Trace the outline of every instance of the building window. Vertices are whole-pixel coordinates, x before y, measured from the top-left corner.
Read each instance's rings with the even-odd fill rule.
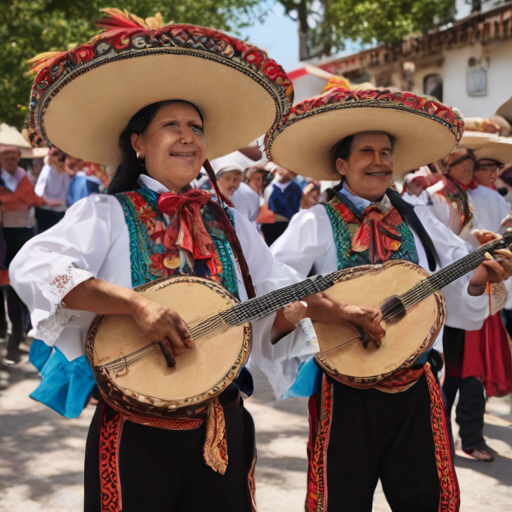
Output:
[[[434,97],[441,102],[443,101],[443,81],[441,75],[437,74],[430,74],[424,77],[424,94]]]

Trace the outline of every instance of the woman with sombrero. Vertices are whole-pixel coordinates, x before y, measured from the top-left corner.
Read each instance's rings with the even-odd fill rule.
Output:
[[[74,203],[61,222],[26,245],[10,268],[13,285],[31,311],[38,338],[32,347],[31,360],[42,371],[43,381],[32,396],[68,417],[76,417],[88,403],[95,381],[84,354],[84,344],[94,315],[130,314],[144,335],[160,342],[169,363],[194,346],[187,327],[178,314],[133,292],[132,288],[164,277],[188,275],[214,280],[241,300],[299,280],[298,274],[275,260],[253,226],[234,210],[226,207],[205,192],[188,189],[204,163],[215,186],[215,179],[208,160],[230,153],[257,138],[290,110],[293,87],[283,70],[262,51],[215,30],[189,25],[174,24],[163,26],[153,19],[145,21],[112,9],[102,25],[108,29],[88,43],[61,54],[47,55],[34,63],[37,71],[30,104],[31,127],[47,144],[78,158],[118,168],[106,196],[91,196]],[[209,403],[207,416],[184,410],[182,418],[157,421],[105,405],[109,397],[102,396],[90,429],[86,453],[85,511],[208,511],[239,512],[254,509],[254,426],[241,401],[238,386],[233,383]],[[296,308],[285,318],[283,311],[254,323],[253,336],[267,341],[270,335],[277,337],[294,328],[286,318],[294,319]],[[236,381],[250,395],[250,377]]]
[[[461,120],[446,106],[410,94],[376,90],[360,91],[332,88],[320,96],[296,105],[284,121],[267,134],[266,142],[269,159],[299,174],[322,180],[342,178],[331,201],[299,213],[282,236],[271,248],[276,257],[306,275],[400,259],[413,262],[433,271],[442,258],[411,207],[389,188],[395,173],[403,173],[442,158],[457,144],[462,132]],[[393,512],[419,512],[456,511],[459,507],[459,493],[440,395],[425,352],[408,368],[369,389],[357,389],[323,374],[312,358],[303,366],[286,396],[310,395],[310,427],[308,485],[306,511],[371,511],[374,492],[379,478]],[[488,280],[500,280],[507,273],[494,261],[477,269],[471,280],[465,281],[464,294],[480,295]],[[380,316],[373,320],[380,327]]]

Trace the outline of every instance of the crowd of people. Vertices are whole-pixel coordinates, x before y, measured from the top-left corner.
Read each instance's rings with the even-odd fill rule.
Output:
[[[512,356],[508,332],[512,333],[512,255],[505,243],[512,223],[512,141],[510,124],[503,118],[464,121],[459,112],[430,98],[399,91],[351,88],[349,81],[333,76],[319,96],[293,106],[293,84],[279,65],[254,47],[211,29],[143,20],[112,9],[101,33],[90,44],[34,61],[38,72],[32,94],[29,128],[51,147],[41,169],[23,170],[18,149],[7,146],[0,149],[4,263],[11,281],[3,283],[11,326],[6,359],[15,364],[24,355],[19,347],[29,328],[28,309],[35,331],[29,358],[42,374],[42,382],[32,396],[65,416],[77,417],[93,396],[99,399],[87,442],[85,473],[85,511],[90,512],[152,510],[254,512],[255,427],[241,397],[253,393],[249,368],[255,364],[265,372],[278,398],[309,397],[308,481],[305,502],[306,512],[341,510],[370,512],[379,478],[393,512],[458,512],[461,499],[454,464],[454,440],[449,421],[455,402],[461,447],[474,460],[492,463],[495,455],[483,436],[486,397],[508,395],[512,390]],[[309,290],[283,303],[267,298],[265,314],[253,314],[251,359],[247,346],[218,383],[202,395],[169,398],[134,389],[139,359],[155,365],[146,378],[147,386],[191,364],[201,347],[192,330],[176,311],[132,290],[173,276],[193,276],[215,282],[241,303],[292,286]],[[378,289],[360,284],[365,304],[354,303],[351,294],[335,299],[308,276],[335,273],[343,282],[396,266],[415,273],[417,287],[397,297],[392,310],[371,302]],[[393,324],[430,296],[431,319],[420,345],[397,362],[376,367],[393,345]],[[100,327],[95,315],[131,316],[123,335],[132,349],[110,360],[91,344]],[[306,335],[313,322],[319,332],[334,324],[333,340]],[[78,100],[86,90],[102,97],[83,110]],[[226,366],[218,349],[202,372]],[[98,178],[104,165],[112,169],[107,189]],[[145,340],[163,351],[160,360],[139,341]],[[437,272],[420,295],[418,280]],[[348,369],[337,366],[346,353],[354,354]],[[201,73],[209,77],[207,95],[197,82]],[[400,274],[394,274],[388,295],[399,289]],[[337,345],[337,333],[348,329],[352,336]],[[233,321],[226,314],[215,328]],[[196,304],[198,319],[206,304]]]
[[[27,309],[10,284],[7,271],[11,262],[24,244],[34,236],[51,228],[63,218],[67,209],[79,200],[92,194],[104,191],[106,185],[100,180],[104,172],[102,166],[89,164],[52,148],[44,158],[23,159],[24,167],[20,166],[22,148],[2,143],[0,137],[0,164],[1,168],[0,191],[0,198],[2,221],[2,229],[0,241],[3,256],[2,291],[5,301],[0,299],[0,338],[7,339],[7,350],[4,360],[7,364],[18,363],[27,351],[20,347],[33,327]],[[7,315],[11,326],[10,332],[7,337]]]

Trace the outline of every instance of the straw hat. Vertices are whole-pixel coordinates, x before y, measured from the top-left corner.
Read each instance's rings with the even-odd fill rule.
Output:
[[[508,121],[512,123],[512,97],[511,97],[500,106],[495,113],[495,115],[498,115],[504,118]]]
[[[17,129],[4,123],[0,123],[0,147],[6,152],[8,147],[10,151],[11,150],[17,150],[21,153],[21,148],[29,149],[31,146]]]
[[[202,113],[208,145],[207,156],[210,160],[245,146],[265,132],[291,108],[294,88],[284,70],[263,51],[219,31],[187,24],[170,24],[162,27],[161,18],[144,20],[115,9],[104,10],[110,17],[99,24],[107,29],[87,43],[58,54],[44,54],[31,60],[37,75],[33,85],[30,106],[30,127],[40,134],[45,143],[83,160],[116,166],[121,156],[118,146],[119,137],[133,115],[147,105],[164,100],[183,100],[193,103]]]
[[[472,149],[477,160],[488,159],[494,160],[503,164],[507,164],[512,163],[512,138],[508,137],[501,137],[494,134],[475,132],[465,132],[461,140],[460,146]]]
[[[463,132],[463,123],[461,117],[454,113],[452,109],[440,103],[405,92],[395,93],[385,90],[352,91],[340,88],[332,89],[319,97],[307,100],[294,106],[288,116],[268,133],[266,139],[267,154],[270,160],[296,173],[319,180],[339,180],[333,160],[335,147],[340,140],[348,136],[367,131],[383,131],[395,137],[393,158],[395,175],[401,174],[443,158],[455,147]]]

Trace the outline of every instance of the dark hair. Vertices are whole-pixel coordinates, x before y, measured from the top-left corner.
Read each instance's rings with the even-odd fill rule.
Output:
[[[130,120],[126,128],[120,135],[118,144],[121,151],[121,161],[108,187],[108,194],[114,194],[134,190],[139,188],[138,183],[138,179],[141,174],[148,175],[146,168],[141,164],[137,158],[136,153],[131,144],[131,136],[133,133],[140,134],[144,133],[159,110],[165,105],[176,102],[188,103],[194,107],[203,121],[202,115],[198,108],[192,103],[182,100],[168,100],[151,104],[139,110]]]
[[[338,159],[348,160],[350,153],[351,148],[354,138],[356,134],[354,134],[344,138],[335,146],[334,153],[334,164],[335,166]],[[388,136],[392,151],[394,148],[395,140],[393,136],[387,133],[383,132]]]

